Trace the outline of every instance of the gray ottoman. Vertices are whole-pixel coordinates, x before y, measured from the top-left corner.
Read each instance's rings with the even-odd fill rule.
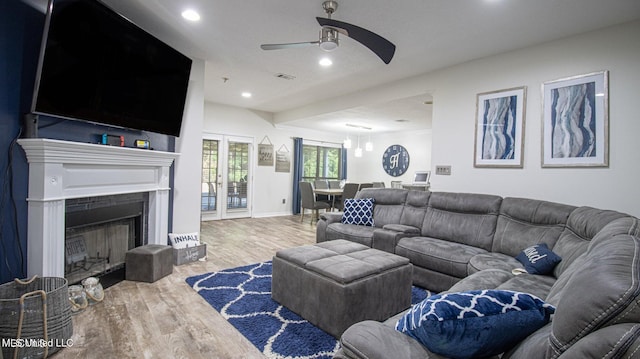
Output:
[[[411,304],[412,266],[407,258],[371,248],[360,244],[344,240],[336,240],[288,249],[278,251],[273,259],[272,298],[276,301],[337,338],[352,324],[365,320],[373,320],[382,321],[408,308]]]
[[[151,283],[172,273],[173,269],[173,254],[172,247],[167,245],[150,244],[134,248],[128,251],[125,255],[125,272],[126,280],[147,282]]]

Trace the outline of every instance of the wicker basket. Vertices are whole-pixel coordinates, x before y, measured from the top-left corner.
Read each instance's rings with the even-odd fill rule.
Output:
[[[9,345],[2,345],[2,358],[44,358],[64,347],[73,334],[69,300],[66,279],[55,277],[35,277],[28,281],[16,281],[0,285],[0,338],[3,344],[9,343]]]

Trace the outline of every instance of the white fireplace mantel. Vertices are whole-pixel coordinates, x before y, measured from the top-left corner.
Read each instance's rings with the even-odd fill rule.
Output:
[[[29,165],[27,258],[28,276],[36,275],[64,277],[65,200],[71,198],[80,198],[143,192],[149,192],[148,244],[166,244],[168,235],[169,191],[170,166],[179,155],[175,153],[38,138],[39,139],[21,139],[17,141],[25,151]]]

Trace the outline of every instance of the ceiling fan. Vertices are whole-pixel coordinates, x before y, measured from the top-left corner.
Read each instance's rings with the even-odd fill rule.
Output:
[[[375,53],[385,64],[389,64],[395,53],[395,45],[384,38],[370,31],[352,24],[336,20],[331,19],[331,15],[337,10],[338,2],[330,0],[323,2],[322,6],[327,15],[327,18],[315,17],[321,27],[320,33],[318,41],[278,44],[261,44],[262,50],[272,50],[305,47],[313,45],[317,45],[322,49],[326,51],[331,51],[335,49],[339,46],[339,33],[349,37],[359,42]]]

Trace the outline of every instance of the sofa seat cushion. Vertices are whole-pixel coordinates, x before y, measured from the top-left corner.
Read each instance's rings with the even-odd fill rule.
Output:
[[[523,273],[524,274],[517,275],[513,277],[496,287],[496,289],[504,290],[525,291],[540,298],[546,299],[549,293],[551,288],[556,283],[556,278],[552,276],[538,275]]]
[[[500,269],[486,269],[472,274],[456,283],[443,293],[456,292],[484,289],[495,289],[513,278],[514,276],[511,272]]]
[[[467,266],[471,258],[486,251],[483,249],[467,245],[429,237],[411,237],[401,239],[396,247],[396,253],[409,259],[414,265],[456,277],[463,278],[467,276]]]
[[[376,227],[357,225],[338,223],[331,223],[326,230],[326,240],[329,241],[339,239],[344,239],[371,247],[372,247],[372,243],[373,233]]]
[[[489,252],[487,253],[482,253],[474,256],[470,259],[467,270],[469,274],[472,274],[487,269],[499,269],[511,272],[515,268],[521,268],[522,264],[514,258],[508,255],[500,253],[493,253]]]

